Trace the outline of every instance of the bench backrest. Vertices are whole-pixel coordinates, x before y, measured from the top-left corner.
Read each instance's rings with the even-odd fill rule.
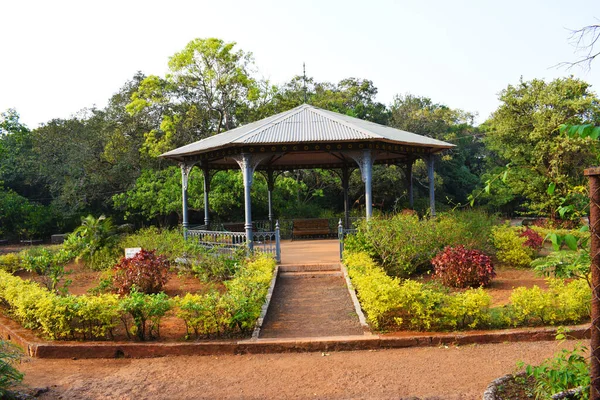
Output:
[[[303,219],[299,220],[293,220],[293,227],[295,230],[314,229],[329,229],[329,223],[328,219]]]

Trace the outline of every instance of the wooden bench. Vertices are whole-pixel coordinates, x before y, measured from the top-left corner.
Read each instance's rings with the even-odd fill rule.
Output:
[[[328,219],[299,219],[293,220],[292,233],[292,240],[300,236],[324,235],[326,236],[330,234],[329,222]]]

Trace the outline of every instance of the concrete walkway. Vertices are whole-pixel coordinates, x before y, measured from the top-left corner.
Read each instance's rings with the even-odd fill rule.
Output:
[[[303,240],[294,242],[288,241],[282,243],[282,262],[271,301],[259,338],[297,338],[362,335],[364,334],[340,268],[339,257],[339,240]]]

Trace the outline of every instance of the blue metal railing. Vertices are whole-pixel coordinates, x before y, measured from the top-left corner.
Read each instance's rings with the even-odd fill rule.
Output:
[[[197,240],[199,244],[206,249],[213,251],[217,254],[224,254],[233,257],[237,252],[248,250],[246,232],[233,232],[202,229],[188,229],[187,234],[189,239]],[[271,254],[274,256],[277,262],[281,262],[280,230],[277,222],[274,231],[267,232],[260,231],[258,232],[253,232],[253,247],[255,251]]]

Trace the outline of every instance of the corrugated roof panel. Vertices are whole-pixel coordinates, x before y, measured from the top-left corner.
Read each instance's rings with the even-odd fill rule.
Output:
[[[439,148],[452,148],[451,144],[427,137],[370,122],[304,104],[291,110],[234,129],[173,150],[162,155],[164,157],[174,157],[204,152],[230,144],[260,144],[345,141],[386,139],[394,142]]]

